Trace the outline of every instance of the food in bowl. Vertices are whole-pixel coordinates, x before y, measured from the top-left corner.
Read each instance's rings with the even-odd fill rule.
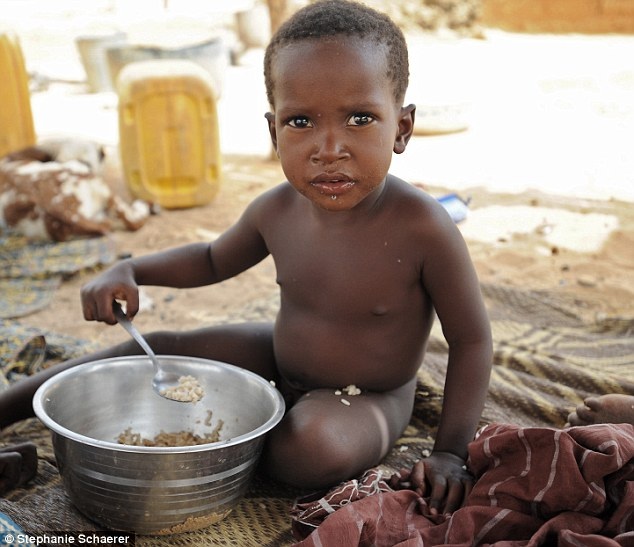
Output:
[[[117,442],[124,445],[135,446],[176,447],[193,446],[203,444],[214,443],[220,441],[220,431],[224,422],[220,422],[214,430],[201,436],[190,431],[173,432],[169,433],[162,431],[151,439],[147,439],[137,432],[133,432],[131,428],[128,428],[118,436]]]

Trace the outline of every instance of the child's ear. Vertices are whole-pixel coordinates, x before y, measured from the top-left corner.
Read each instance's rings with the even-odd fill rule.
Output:
[[[277,139],[275,123],[275,116],[272,112],[268,112],[264,115],[268,123],[268,128],[274,150],[277,154]]]
[[[401,108],[397,134],[395,140],[393,150],[396,154],[400,154],[404,152],[413,132],[414,126],[416,105],[411,104]]]

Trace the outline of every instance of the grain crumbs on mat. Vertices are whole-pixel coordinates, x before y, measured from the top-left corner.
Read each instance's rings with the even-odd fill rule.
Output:
[[[198,517],[190,517],[184,522],[153,533],[153,535],[168,535],[194,531],[206,528],[224,519],[231,511],[230,509],[224,511],[211,513],[211,514]]]

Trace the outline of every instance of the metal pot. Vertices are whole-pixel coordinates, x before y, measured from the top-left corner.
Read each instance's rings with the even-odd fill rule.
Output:
[[[284,402],[279,392],[267,381],[254,373],[222,362],[179,356],[159,356],[163,366],[181,375],[191,375],[197,378],[205,391],[203,399],[196,403],[174,402],[158,396],[151,387],[153,368],[146,355],[100,360],[67,369],[47,380],[35,393],[33,404],[36,415],[51,431],[56,458],[66,491],[77,508],[89,518],[108,528],[146,534],[166,534],[203,528],[225,517],[244,495],[260,455],[265,436],[281,419],[284,413]],[[223,421],[219,442],[179,447],[133,446],[119,444],[117,438],[128,429],[150,439],[161,432],[187,431],[203,436],[218,425],[218,419]]]

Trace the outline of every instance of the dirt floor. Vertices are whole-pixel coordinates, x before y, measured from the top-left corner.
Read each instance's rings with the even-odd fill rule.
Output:
[[[525,36],[490,32],[485,40],[468,41],[468,52],[476,52],[483,67],[472,95],[476,108],[468,129],[456,134],[416,136],[405,154],[395,160],[395,172],[438,196],[453,192],[470,199],[468,218],[460,224],[482,281],[553,291],[577,299],[581,315],[590,320],[634,316],[634,168],[626,140],[634,135],[634,105],[631,98],[634,87],[634,71],[625,65],[634,48],[634,37]],[[262,115],[266,108],[261,86],[260,52],[249,53],[241,66],[229,67],[219,114],[223,143],[223,179],[220,194],[207,206],[182,210],[162,210],[137,232],[113,232],[119,256],[136,256],[179,244],[212,239],[230,225],[253,197],[284,179],[278,163],[269,159]],[[33,109],[39,136],[69,132],[99,139],[107,146],[106,178],[118,193],[128,198],[118,159],[116,129],[116,97],[113,93],[89,94],[71,40],[82,28],[77,19],[55,19],[43,12],[41,23],[9,10],[20,30],[29,69],[49,76],[48,83],[33,93]],[[145,305],[136,320],[140,330],[185,329],[208,324],[276,291],[274,264],[269,258],[255,268],[218,286],[191,290],[178,290],[150,287],[144,289]],[[126,337],[122,329],[83,321],[79,301],[79,288],[96,272],[84,272],[64,281],[50,307],[21,319],[27,324],[108,344]],[[468,64],[474,57],[461,56],[463,44],[444,39],[434,42],[418,37],[412,52],[431,47],[434,53],[448,52],[445,66],[441,55],[428,64],[413,58],[412,73],[425,69],[442,71],[459,57]],[[260,99],[246,101],[243,92],[254,88]],[[588,65],[592,52],[606,53]],[[500,68],[501,54],[514,58]],[[425,100],[413,97],[423,113]],[[491,79],[495,74],[504,77],[503,85]],[[567,55],[581,56],[576,66]],[[436,97],[444,96],[436,84]],[[15,7],[20,3],[3,1]]]

